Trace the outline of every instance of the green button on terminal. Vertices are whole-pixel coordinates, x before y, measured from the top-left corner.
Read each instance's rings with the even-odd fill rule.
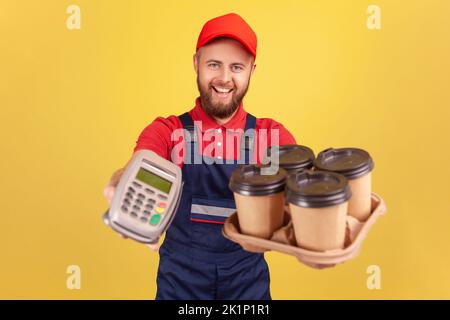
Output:
[[[160,214],[156,214],[152,216],[150,220],[150,224],[154,226],[158,224],[161,218],[161,215]]]

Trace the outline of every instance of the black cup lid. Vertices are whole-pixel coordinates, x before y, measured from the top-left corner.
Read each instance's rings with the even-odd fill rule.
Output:
[[[272,157],[271,156],[273,152],[278,152],[279,158],[279,165],[286,170],[310,169],[313,165],[313,161],[315,157],[313,150],[308,147],[300,145],[283,145],[281,146],[272,146],[268,151],[268,157]]]
[[[314,208],[327,207],[343,203],[351,198],[351,191],[346,177],[337,173],[326,171],[320,171],[304,170],[289,175],[287,179],[286,196],[288,202],[301,207]]]
[[[265,172],[264,171],[271,167],[267,165],[262,166],[258,165],[239,165],[232,173],[229,184],[230,189],[236,193],[248,196],[257,196],[268,195],[284,191],[287,173],[284,169],[280,168],[275,173]]]
[[[349,179],[353,179],[358,178],[372,171],[374,167],[374,163],[369,153],[364,150],[356,148],[341,148],[337,149],[329,148],[319,153],[317,157],[314,161],[314,167],[320,170],[331,171],[345,175]]]

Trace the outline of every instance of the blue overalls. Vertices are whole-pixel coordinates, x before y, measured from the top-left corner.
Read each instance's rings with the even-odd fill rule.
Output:
[[[182,170],[184,185],[178,210],[171,225],[167,231],[165,240],[160,249],[160,260],[157,277],[157,290],[156,299],[218,299],[223,300],[230,299],[271,300],[269,282],[269,270],[263,254],[252,253],[245,251],[237,244],[225,238],[222,234],[223,221],[236,209],[233,194],[228,186],[230,175],[237,165],[237,160],[228,161],[222,163],[206,164],[202,160],[200,164],[193,162],[183,164]],[[186,140],[185,155],[191,154],[191,159],[202,157],[198,152],[196,139]],[[192,119],[188,113],[179,116],[185,130],[192,133],[196,130]],[[241,143],[240,157],[245,156],[245,163],[251,158],[249,144]],[[256,120],[254,116],[247,114],[245,130],[255,129]]]

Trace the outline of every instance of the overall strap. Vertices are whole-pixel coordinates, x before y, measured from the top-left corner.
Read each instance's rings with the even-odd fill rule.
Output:
[[[242,135],[240,146],[240,152],[241,156],[238,163],[254,163],[254,148],[255,144],[256,124],[256,117],[249,113],[247,113],[246,122],[243,137]]]
[[[255,129],[256,125],[256,117],[249,113],[247,113],[245,128],[244,130],[251,129]]]
[[[178,116],[178,117],[182,123],[183,127],[184,128],[189,130],[194,128],[194,124],[192,119],[188,112],[186,112]]]
[[[197,136],[197,130],[191,117],[188,112],[186,112],[178,116],[183,126],[186,145],[184,157],[184,164],[190,164],[201,163],[201,155],[197,154],[198,147],[197,142],[198,141]]]

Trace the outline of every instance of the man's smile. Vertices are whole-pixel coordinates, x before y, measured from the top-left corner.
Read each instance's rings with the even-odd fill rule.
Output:
[[[216,95],[220,98],[225,98],[229,96],[230,94],[234,89],[232,88],[227,88],[216,86],[211,86]]]

